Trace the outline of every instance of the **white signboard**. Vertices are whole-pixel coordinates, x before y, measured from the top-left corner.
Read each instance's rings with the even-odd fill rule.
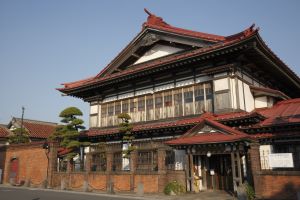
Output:
[[[281,168],[293,168],[294,166],[293,162],[293,158],[292,153],[271,153],[273,154],[269,154],[269,166],[272,168],[280,167]]]

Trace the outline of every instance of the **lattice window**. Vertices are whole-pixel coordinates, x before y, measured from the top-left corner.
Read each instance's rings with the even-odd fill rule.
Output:
[[[123,162],[122,152],[115,152],[113,155],[112,171],[121,171],[122,169],[122,160]]]
[[[106,171],[106,156],[105,152],[100,153],[94,154],[92,155],[91,164],[91,171]]]
[[[182,89],[177,89],[179,90],[175,90],[174,93],[174,116],[177,117],[182,116],[183,114],[182,96]]]
[[[122,113],[128,113],[129,111],[129,105],[128,100],[124,100],[123,102],[122,100]]]
[[[146,151],[146,150],[144,151],[139,151],[138,153],[137,166],[137,170],[148,171],[156,171],[158,170],[157,161],[157,152],[156,150],[152,150]]]
[[[68,161],[63,159],[59,159],[58,162],[58,167],[57,171],[62,172],[66,172],[67,170]]]

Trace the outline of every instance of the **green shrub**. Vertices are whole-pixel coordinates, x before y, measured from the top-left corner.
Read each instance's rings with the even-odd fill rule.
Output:
[[[164,191],[164,193],[167,195],[171,195],[172,192],[177,195],[180,194],[185,193],[185,189],[183,185],[182,185],[176,181],[174,181],[169,183],[165,186]]]
[[[250,200],[255,200],[255,192],[252,186],[246,182],[245,181],[244,186],[247,196],[247,199]]]

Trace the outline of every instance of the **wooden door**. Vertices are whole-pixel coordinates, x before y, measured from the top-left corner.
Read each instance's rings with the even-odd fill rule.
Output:
[[[231,160],[230,155],[224,154],[222,155],[212,155],[209,159],[209,168],[207,172],[207,183],[208,189],[212,189],[229,191],[233,191],[233,181],[232,177]]]
[[[10,165],[10,172],[9,176],[11,181],[14,183],[18,183],[18,172],[19,164],[18,159],[12,159]]]

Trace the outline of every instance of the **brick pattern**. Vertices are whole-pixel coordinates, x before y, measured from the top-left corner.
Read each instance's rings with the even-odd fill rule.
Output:
[[[19,163],[18,172],[18,177],[17,184],[23,181],[28,183],[32,186],[36,186],[37,187],[42,185],[47,178],[47,172],[48,160],[46,154],[45,149],[42,148],[42,144],[33,144],[31,145],[12,145],[7,148],[4,175],[4,183],[9,183],[10,167],[10,163],[12,159],[18,159]]]
[[[100,191],[106,191],[107,184],[106,177],[108,177],[104,174],[94,173],[90,173],[89,172],[88,177],[89,186],[91,190]]]
[[[135,175],[134,180],[134,191],[137,192],[137,187],[139,183],[142,183],[144,186],[144,192],[147,193],[155,193],[159,191],[158,184],[159,180],[158,179],[158,175]]]
[[[117,192],[127,192],[131,190],[131,186],[130,183],[131,183],[130,179],[130,175],[112,175],[111,178],[114,184],[114,190]]]
[[[258,181],[257,180],[258,185],[255,189],[258,196],[264,199],[280,199],[293,200],[293,199],[297,200],[297,194],[300,190],[300,179],[299,175],[290,176],[280,175],[261,175],[257,177]]]

